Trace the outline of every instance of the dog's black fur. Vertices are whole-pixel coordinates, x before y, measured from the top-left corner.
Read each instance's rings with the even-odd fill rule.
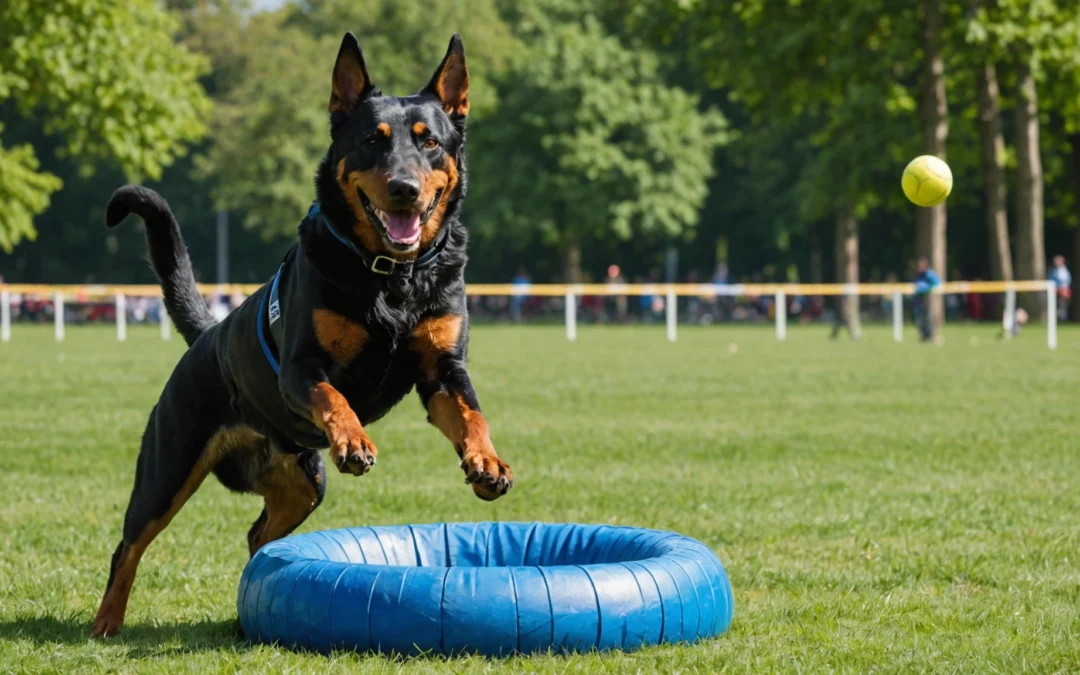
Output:
[[[512,487],[512,471],[495,453],[466,369],[468,326],[463,276],[467,235],[458,217],[466,187],[465,129],[468,80],[462,43],[456,34],[431,83],[414,97],[385,97],[372,86],[357,40],[346,34],[331,78],[331,145],[315,176],[319,213],[305,218],[279,272],[280,319],[272,331],[264,308],[269,282],[217,325],[198,292],[183,238],[166,202],[152,190],[128,185],[116,191],[107,208],[107,225],[116,226],[131,212],[145,220],[151,260],[160,279],[169,315],[190,348],[179,361],[149,419],[137,463],[135,485],[124,521],[123,538],[113,557],[107,589],[92,630],[93,635],[113,635],[121,628],[138,561],[147,547],[211,471],[230,489],[263,495],[265,507],[248,534],[249,552],[292,531],[321,503],[325,492],[325,471],[318,449],[329,447],[332,460],[341,472],[362,476],[375,464],[376,449],[363,427],[383,416],[415,386],[432,422],[452,441],[475,494],[493,500]],[[368,268],[375,255],[392,259],[396,267],[440,250],[432,264],[414,267],[407,284]],[[420,236],[393,236],[387,224],[393,213],[409,215],[409,234],[420,224]],[[276,375],[258,340],[260,321],[281,371]]]

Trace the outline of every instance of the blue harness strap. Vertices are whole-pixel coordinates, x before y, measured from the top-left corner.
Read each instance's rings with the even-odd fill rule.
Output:
[[[259,342],[265,356],[275,375],[280,374],[280,366],[271,349],[265,331],[276,321],[280,318],[279,283],[284,263],[281,264],[272,281],[269,293],[264,294],[261,302],[257,320],[257,334]],[[265,314],[267,328],[264,329],[264,314]]]

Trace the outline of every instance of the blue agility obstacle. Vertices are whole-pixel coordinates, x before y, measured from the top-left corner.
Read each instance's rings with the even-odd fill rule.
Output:
[[[409,655],[475,653],[496,656],[552,650],[558,652],[637,648],[664,643],[693,642],[722,634],[732,621],[732,589],[720,561],[706,545],[680,534],[639,528],[570,524],[510,523],[463,523],[341,529],[287,537],[262,547],[246,566],[238,590],[238,613],[248,639],[326,651],[337,648]]]

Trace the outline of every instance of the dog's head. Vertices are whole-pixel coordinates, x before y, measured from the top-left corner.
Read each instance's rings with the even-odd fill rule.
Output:
[[[403,97],[384,96],[372,85],[358,41],[351,32],[342,41],[333,72],[330,104],[332,145],[330,154],[337,185],[353,216],[352,233],[367,250],[408,259],[433,241],[449,216],[450,207],[457,201],[464,183],[461,176],[465,125],[469,107],[467,95],[469,81],[462,41],[455,33],[444,58],[428,85],[415,95]]]

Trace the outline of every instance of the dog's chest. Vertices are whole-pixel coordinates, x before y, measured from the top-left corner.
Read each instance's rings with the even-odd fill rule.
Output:
[[[415,384],[419,365],[419,358],[410,348],[410,340],[403,337],[394,339],[384,335],[373,335],[361,351],[346,365],[336,367],[330,376],[331,384],[343,394],[364,425],[381,418],[411,390]]]

